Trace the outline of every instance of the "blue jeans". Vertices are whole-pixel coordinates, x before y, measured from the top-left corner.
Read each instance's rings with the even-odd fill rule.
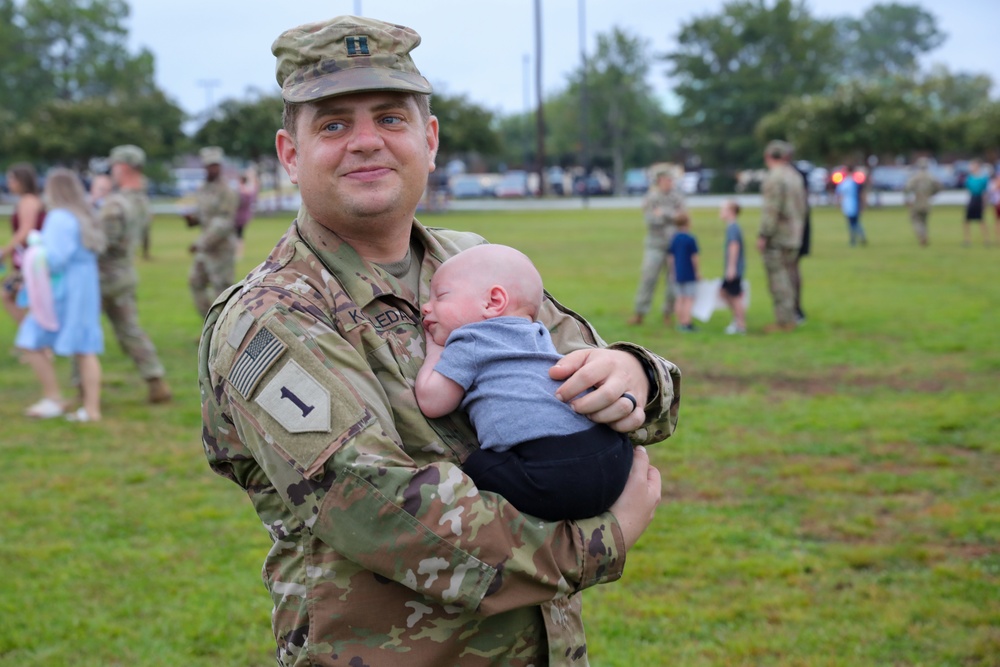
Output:
[[[867,243],[865,233],[860,221],[860,215],[857,214],[853,216],[846,216],[849,225],[850,245],[854,246],[859,241],[863,244]]]

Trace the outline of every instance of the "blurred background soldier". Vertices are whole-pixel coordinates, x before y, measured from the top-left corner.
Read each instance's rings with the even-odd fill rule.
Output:
[[[796,327],[795,292],[792,277],[799,254],[807,203],[805,188],[801,175],[788,163],[792,152],[791,145],[783,141],[770,141],[764,150],[764,161],[768,168],[768,173],[762,185],[761,221],[756,247],[762,253],[777,322],[766,327],[764,332],[789,331]]]
[[[149,337],[139,324],[136,294],[138,278],[134,265],[135,249],[152,218],[143,175],[145,152],[136,145],[123,145],[113,148],[110,154],[111,176],[116,190],[105,197],[99,212],[99,216],[107,237],[107,248],[98,260],[100,275],[102,308],[112,324],[115,335],[122,349],[134,362],[149,389],[148,399],[152,404],[171,400],[171,392],[164,378],[164,368]]]
[[[908,180],[904,189],[905,195],[909,208],[912,226],[920,246],[927,246],[929,242],[928,229],[928,219],[931,206],[931,198],[944,187],[930,175],[927,157],[922,157],[917,160],[917,171]]]
[[[635,313],[629,320],[629,324],[640,325],[651,306],[652,299],[660,273],[664,274],[666,288],[663,307],[663,320],[666,325],[671,325],[675,298],[675,292],[668,268],[668,250],[675,231],[677,216],[687,210],[682,193],[674,187],[674,166],[665,164],[652,167],[651,174],[654,185],[646,196],[642,207],[647,229],[644,246],[640,280],[635,300]]]
[[[238,204],[238,195],[225,181],[222,175],[224,158],[223,149],[216,147],[207,147],[200,150],[200,157],[206,171],[206,180],[195,194],[196,198],[195,211],[184,216],[189,227],[200,226],[201,236],[188,248],[195,258],[189,275],[189,284],[196,308],[202,317],[206,315],[215,298],[235,281],[235,258],[238,245],[235,224],[235,216]]]

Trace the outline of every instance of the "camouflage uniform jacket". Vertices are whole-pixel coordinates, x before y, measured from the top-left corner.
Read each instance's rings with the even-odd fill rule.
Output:
[[[103,295],[113,295],[136,286],[138,279],[134,264],[134,253],[143,230],[152,218],[148,198],[142,190],[122,190],[108,196],[100,210],[99,214],[107,239],[107,247],[98,259],[101,289]]]
[[[232,253],[236,251],[237,240],[235,226],[235,216],[239,199],[237,193],[221,180],[203,183],[196,193],[196,207],[195,216],[198,220],[202,231],[196,243],[198,253],[210,255]]]
[[[943,186],[935,179],[931,175],[927,170],[922,169],[910,177],[907,182],[904,191],[908,199],[911,211],[926,213],[931,209],[930,201],[932,197],[943,189]]]
[[[662,244],[665,249],[672,237],[675,229],[676,216],[686,208],[683,196],[674,186],[670,191],[665,193],[654,186],[647,195],[643,203],[643,211],[647,228],[648,240]]]
[[[807,208],[806,192],[801,175],[789,164],[781,164],[770,168],[762,186],[762,197],[761,220],[758,235],[766,239],[768,247],[797,249],[801,246],[804,221]]]
[[[273,541],[262,572],[274,604],[273,621],[279,665],[514,665],[587,665],[579,590],[620,578],[625,560],[620,528],[610,512],[583,521],[550,523],[522,514],[498,495],[478,491],[459,466],[475,446],[474,430],[461,412],[428,421],[418,408],[412,387],[425,353],[418,305],[428,297],[430,276],[446,258],[483,240],[474,234],[427,229],[414,221],[413,236],[424,248],[418,296],[302,212],[265,262],[218,298],[206,320],[199,356],[204,448],[212,469],[245,488]],[[675,365],[630,344],[619,344],[651,365],[657,380],[648,409],[651,419],[633,437],[637,443],[660,441],[676,428],[680,375]],[[561,353],[602,343],[587,323],[548,298],[542,315]]]

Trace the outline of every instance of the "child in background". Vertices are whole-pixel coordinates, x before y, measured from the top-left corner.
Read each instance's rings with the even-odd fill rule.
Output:
[[[726,334],[746,334],[745,311],[742,284],[745,267],[743,238],[738,219],[740,208],[739,204],[732,200],[727,200],[721,206],[720,217],[726,224],[724,250],[724,276],[720,292],[722,297],[732,311],[732,321],[725,330]]]
[[[580,519],[598,515],[610,508],[623,490],[631,468],[633,450],[628,436],[591,421],[555,396],[561,383],[550,378],[548,371],[560,358],[546,327],[536,320],[543,303],[543,285],[538,271],[524,254],[507,246],[488,244],[470,248],[446,260],[432,277],[430,297],[422,307],[427,355],[416,379],[415,393],[420,410],[430,418],[442,417],[460,407],[467,412],[481,445],[467,457],[462,467],[481,490],[499,493],[521,511],[548,520]],[[622,396],[635,410],[635,398],[626,393]]]
[[[698,282],[700,278],[697,241],[690,231],[690,218],[687,212],[682,212],[675,218],[677,230],[668,249],[670,272],[676,288],[675,315],[678,322],[678,329],[683,332],[692,332],[698,330],[691,322],[693,304]]]

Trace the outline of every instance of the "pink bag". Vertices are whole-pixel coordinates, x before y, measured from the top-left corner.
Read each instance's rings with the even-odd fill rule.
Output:
[[[40,245],[30,245],[25,252],[22,264],[22,273],[28,297],[29,312],[41,327],[48,331],[58,331],[59,325],[56,313],[50,276],[44,250]]]

